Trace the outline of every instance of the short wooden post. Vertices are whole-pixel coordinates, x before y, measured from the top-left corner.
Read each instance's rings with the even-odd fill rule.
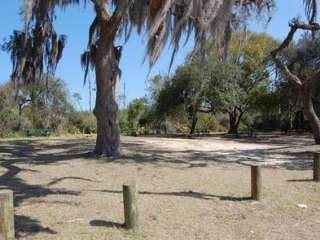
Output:
[[[320,180],[320,153],[314,153],[314,157],[313,170],[313,180],[319,182]]]
[[[137,197],[137,193],[136,184],[131,184],[129,185],[123,185],[123,194],[124,208],[125,228],[127,229],[131,229],[135,230],[138,229],[138,215]]]
[[[0,240],[13,240],[15,239],[14,220],[14,215],[13,196],[13,192],[10,190],[1,190],[0,193]]]
[[[261,198],[261,167],[259,166],[251,166],[251,198],[254,200],[259,201]]]

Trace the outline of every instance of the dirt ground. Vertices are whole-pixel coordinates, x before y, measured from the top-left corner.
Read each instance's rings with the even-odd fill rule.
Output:
[[[122,158],[117,160],[95,159],[85,154],[94,147],[94,136],[56,138],[8,139],[0,140],[0,189],[12,189],[15,193],[15,214],[17,238],[24,239],[111,240],[126,239],[173,240],[266,239],[271,240],[320,239],[320,183],[312,182],[312,151],[320,151],[309,136],[260,135],[256,138],[245,138],[233,139],[218,136],[192,139],[142,137],[122,137]],[[137,234],[122,229],[123,217],[122,184],[136,180],[139,191],[140,229]],[[263,201],[259,203],[250,200],[250,164],[263,164]],[[306,208],[297,207],[304,203]]]

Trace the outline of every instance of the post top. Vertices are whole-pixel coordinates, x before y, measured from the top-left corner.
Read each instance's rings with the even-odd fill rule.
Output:
[[[1,189],[0,191],[0,195],[4,195],[13,194],[13,191],[9,189]]]

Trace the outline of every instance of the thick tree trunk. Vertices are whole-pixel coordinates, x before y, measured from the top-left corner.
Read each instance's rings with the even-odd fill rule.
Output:
[[[118,157],[120,154],[119,146],[120,144],[120,134],[118,122],[117,117],[118,107],[115,99],[115,95],[114,88],[116,79],[114,65],[115,61],[114,48],[113,44],[105,45],[100,44],[96,52],[95,61],[95,67],[97,91],[96,96],[96,103],[94,111],[97,121],[97,135],[96,144],[95,148],[94,153],[100,155],[104,155],[110,157]]]
[[[229,113],[229,128],[228,133],[234,135],[234,136],[238,136],[238,131],[241,120],[244,112],[240,109],[240,110],[236,107],[230,112]]]
[[[190,128],[190,135],[192,136],[195,132],[196,126],[198,119],[196,115],[196,114],[197,113],[193,114]]]
[[[94,62],[96,77],[97,92],[96,93],[96,102],[94,112],[97,119],[97,138],[94,153],[99,155],[103,155],[114,158],[119,157],[120,153],[119,144],[120,146],[120,132],[117,117],[118,107],[115,98],[115,88],[120,72],[119,66],[120,52],[119,48],[115,48],[114,43],[119,29],[122,23],[124,17],[132,2],[133,1],[119,1],[111,16],[108,11],[110,9],[106,5],[105,1],[93,1],[96,17],[90,28],[89,49],[90,47],[90,57]],[[97,38],[96,42],[91,38]]]
[[[238,132],[237,117],[237,111],[234,109],[233,111],[229,112],[229,127],[228,134],[231,134],[235,136],[238,136]]]
[[[311,90],[309,86],[303,86],[302,90],[303,92],[303,98],[304,114],[307,119],[309,122],[310,126],[311,126],[315,141],[316,144],[320,144],[320,121],[314,109],[312,98]]]
[[[22,105],[23,104],[19,103],[19,108],[18,115],[19,113],[18,127],[17,128],[19,132],[21,130],[22,120]]]
[[[233,112],[230,112],[229,115],[229,128],[228,133],[234,135],[238,134],[237,129],[235,125],[235,117]]]

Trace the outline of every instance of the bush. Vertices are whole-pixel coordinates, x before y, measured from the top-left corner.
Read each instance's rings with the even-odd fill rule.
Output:
[[[68,132],[72,134],[80,132],[80,133],[87,134],[92,134],[96,133],[96,119],[93,113],[89,112],[73,112],[69,119],[68,128]]]
[[[1,121],[0,122],[0,136],[3,137],[7,136],[10,133],[17,130],[17,129],[19,125],[19,117],[17,113],[10,109],[5,108],[0,111],[0,117]]]
[[[226,131],[226,128],[218,122],[214,115],[210,114],[201,114],[200,113],[199,118],[197,125],[197,131],[202,132],[222,132]]]

